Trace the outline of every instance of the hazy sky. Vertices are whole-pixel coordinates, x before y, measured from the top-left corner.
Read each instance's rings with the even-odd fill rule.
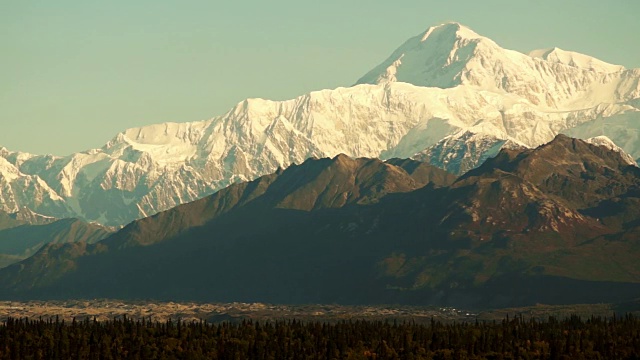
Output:
[[[504,47],[521,51],[555,46],[588,54],[606,61],[630,67],[640,67],[640,1],[634,0],[484,0],[430,1],[326,0],[322,1],[292,0],[201,1],[131,0],[3,0],[0,6],[0,145],[14,150],[61,155],[98,147],[126,128],[167,121],[183,122],[207,119],[223,113],[244,98],[288,99],[312,90],[350,85],[385,58],[407,39],[434,25],[447,21],[459,21]]]

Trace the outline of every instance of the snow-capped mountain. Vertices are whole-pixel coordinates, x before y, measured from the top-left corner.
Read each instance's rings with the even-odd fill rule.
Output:
[[[199,198],[239,180],[248,180],[311,157],[332,157],[340,153],[355,157],[403,158],[415,156],[457,173],[473,168],[503,147],[534,147],[549,141],[562,132],[581,138],[606,136],[636,159],[640,157],[640,69],[627,69],[583,55],[558,49],[534,51],[529,54],[503,49],[494,42],[457,23],[448,23],[430,28],[426,32],[408,40],[385,61],[365,75],[352,87],[315,91],[287,101],[247,99],[224,114],[206,121],[160,124],[125,130],[103,147],[65,157],[39,156],[0,149],[1,208],[10,212],[24,205],[39,213],[58,217],[67,214],[108,225],[118,225]],[[31,188],[5,184],[27,184],[35,183]]]
[[[21,172],[16,166],[0,156],[0,210],[12,213],[16,213],[25,208],[37,213],[56,214],[62,217],[67,217],[73,215],[66,206],[65,200],[60,196],[41,178],[37,175],[28,175]],[[0,149],[0,154],[4,153],[4,149]]]
[[[621,148],[615,144],[612,140],[605,136],[597,136],[589,139],[585,139],[586,142],[591,144],[607,148],[607,149],[612,150],[619,153],[622,157],[623,161],[630,165],[638,166],[637,162],[633,158],[632,156],[627,153]]]
[[[501,48],[494,42],[457,23],[450,23],[430,28],[425,34],[410,39],[393,53],[390,57],[359,80],[358,84],[366,83],[377,84],[400,81],[427,87],[449,88],[462,85],[474,86],[490,91],[514,94],[543,109],[574,110],[588,108],[601,103],[623,103],[640,97],[640,88],[638,84],[640,69],[627,70],[623,67],[609,64],[582,54],[557,49],[532,51],[529,55]]]

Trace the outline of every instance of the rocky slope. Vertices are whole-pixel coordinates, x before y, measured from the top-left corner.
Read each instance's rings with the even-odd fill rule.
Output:
[[[158,124],[124,131],[103,147],[63,157],[33,155],[0,149],[0,208],[11,213],[25,206],[37,213],[58,218],[72,216],[109,225],[121,225],[212,193],[235,182],[250,180],[312,157],[332,157],[342,152],[350,157],[407,158],[417,154],[419,159],[460,174],[476,166],[503,147],[534,147],[549,141],[560,132],[584,139],[605,135],[636,159],[640,157],[638,136],[640,123],[640,69],[627,69],[580,54],[554,49],[523,54],[503,48],[456,22],[432,27],[403,44],[385,61],[364,76],[352,87],[312,92],[288,101],[247,99],[226,113],[206,121]]]
[[[75,297],[144,298],[219,301],[258,301],[282,303],[390,303],[433,304],[479,307],[525,305],[539,303],[578,303],[624,301],[635,298],[640,291],[639,245],[640,221],[640,171],[615,150],[560,135],[549,143],[534,149],[502,150],[498,156],[454,181],[432,182],[447,176],[440,172],[418,181],[417,175],[431,172],[427,165],[396,159],[390,162],[342,157],[309,161],[247,183],[235,184],[214,195],[135,222],[94,246],[82,243],[48,246],[22,263],[0,270],[0,285],[4,297],[55,298]]]
[[[230,213],[258,212],[267,214],[284,210],[308,212],[321,209],[338,208],[351,204],[372,205],[390,194],[413,191],[426,185],[436,188],[450,184],[455,180],[454,176],[432,166],[411,160],[394,159],[388,162],[372,159],[352,159],[344,155],[339,155],[331,159],[310,159],[299,165],[294,165],[285,170],[280,169],[275,173],[261,177],[253,181],[234,184],[210,196],[131,223],[113,235],[94,245],[85,242],[71,241],[65,245],[54,244],[43,249],[34,256],[11,268],[7,273],[17,272],[5,279],[19,288],[47,286],[67,273],[77,270],[74,258],[99,255],[110,251],[120,252],[161,243],[182,236]]]

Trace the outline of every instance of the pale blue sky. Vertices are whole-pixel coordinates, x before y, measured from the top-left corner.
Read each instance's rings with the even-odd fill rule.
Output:
[[[184,122],[206,119],[223,113],[236,103],[248,97],[288,99],[312,90],[351,85],[362,75],[379,63],[408,38],[444,21],[459,21],[504,47],[521,51],[555,46],[588,54],[606,61],[630,67],[640,67],[640,1],[566,0],[476,0],[422,1],[333,0],[317,1],[295,0],[198,1],[128,0],[1,0],[0,6],[0,145],[14,150],[63,155],[101,146],[118,132],[127,128],[166,121]]]

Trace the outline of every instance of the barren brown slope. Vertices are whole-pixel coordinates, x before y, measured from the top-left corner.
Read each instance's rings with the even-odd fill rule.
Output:
[[[559,136],[553,141],[534,150],[518,151],[503,150],[497,157],[461,177],[451,186],[431,194],[429,202],[433,207],[423,211],[424,218],[431,218],[440,237],[438,245],[431,247],[449,251],[450,257],[438,267],[428,264],[439,257],[412,256],[408,253],[402,253],[389,257],[382,263],[384,271],[390,278],[402,279],[393,286],[406,287],[452,283],[462,287],[471,287],[495,281],[501,276],[553,276],[585,281],[640,282],[640,264],[632,259],[640,257],[640,245],[633,237],[640,222],[640,213],[636,205],[640,203],[640,172],[636,167],[628,165],[618,153],[574,139]]]
[[[49,272],[36,280],[40,284],[50,283],[64,274],[75,269],[74,260],[79,257],[93,255],[109,250],[120,250],[132,247],[147,246],[177,237],[181,234],[202,226],[223,215],[249,206],[256,217],[276,209],[288,209],[304,211],[312,211],[327,208],[338,208],[350,204],[374,204],[389,194],[412,191],[429,183],[433,186],[442,186],[442,178],[450,182],[451,176],[444,171],[427,165],[412,166],[413,173],[419,168],[418,176],[412,176],[402,168],[376,159],[352,159],[344,155],[339,155],[331,159],[310,159],[299,165],[293,165],[285,170],[279,169],[276,173],[264,176],[250,182],[234,184],[210,196],[131,223],[96,246],[76,245],[53,245],[26,261],[19,267],[13,268],[14,275],[24,274],[28,277],[35,276],[31,268],[46,267],[59,269]],[[18,285],[23,280],[9,277],[8,282]],[[59,266],[55,263],[66,262],[66,266]]]
[[[436,186],[442,186],[453,179],[451,174],[426,164],[415,166],[411,175],[401,167],[375,159],[352,159],[342,154],[333,158],[309,159],[299,165],[293,165],[285,170],[279,169],[276,173],[260,177],[253,181],[234,184],[210,196],[131,223],[106,242],[112,246],[121,247],[150,244],[170,238],[187,229],[202,225],[223,214],[248,204],[266,211],[273,208],[292,209],[308,211],[326,208],[336,208],[351,204],[366,204],[375,203],[388,194],[411,191],[430,183]]]
[[[591,207],[606,199],[610,199],[622,195],[627,192],[640,190],[640,169],[627,163],[619,153],[600,146],[593,145],[581,140],[570,138],[564,135],[558,135],[554,140],[535,149],[521,151],[503,150],[497,157],[490,159],[480,167],[465,174],[462,179],[485,173],[490,169],[499,170],[514,174],[543,190],[547,194],[554,195],[573,204],[577,208],[582,209]]]

